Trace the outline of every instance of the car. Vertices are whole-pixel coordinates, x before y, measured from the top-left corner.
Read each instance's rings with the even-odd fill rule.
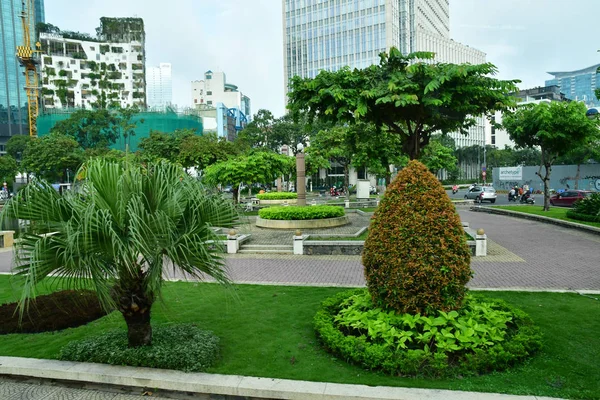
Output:
[[[556,206],[560,206],[573,207],[574,203],[589,196],[593,192],[584,190],[567,190],[560,193],[556,193],[551,196],[549,201],[551,205]]]
[[[472,199],[480,203],[484,201],[490,201],[491,203],[495,203],[497,198],[496,190],[490,186],[475,186],[470,189],[464,197],[466,199]]]

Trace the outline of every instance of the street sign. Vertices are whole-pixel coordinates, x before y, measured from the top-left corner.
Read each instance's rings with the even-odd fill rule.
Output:
[[[485,174],[486,170],[486,166],[482,166],[482,170]]]

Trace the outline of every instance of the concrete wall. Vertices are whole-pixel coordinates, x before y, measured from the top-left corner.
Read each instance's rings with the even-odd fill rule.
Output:
[[[494,168],[493,173],[493,186],[497,189],[509,189],[516,185],[521,186],[526,183],[535,190],[543,190],[543,184],[541,178],[535,174],[539,171],[539,167],[528,166],[530,167],[521,167],[522,172],[520,178],[518,176],[510,180],[499,180],[500,168]],[[549,186],[552,189],[556,190],[569,188],[575,190],[575,178],[577,174],[577,165],[557,165],[552,167]],[[588,164],[581,166],[578,188],[581,190],[591,190],[595,191],[600,190],[600,164]],[[546,171],[542,169],[542,175]]]

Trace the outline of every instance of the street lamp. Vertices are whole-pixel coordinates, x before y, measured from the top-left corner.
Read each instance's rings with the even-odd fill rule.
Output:
[[[303,152],[305,146],[301,143],[298,143],[297,148],[296,158],[297,180],[296,184],[297,198],[297,206],[306,206],[306,195],[305,172],[305,156]]]

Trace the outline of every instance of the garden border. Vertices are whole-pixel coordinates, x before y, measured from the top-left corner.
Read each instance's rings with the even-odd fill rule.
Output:
[[[301,220],[285,220],[263,219],[258,216],[256,220],[256,227],[275,229],[303,229],[326,228],[342,226],[347,224],[350,222],[348,216],[344,215],[345,216],[319,219]]]

